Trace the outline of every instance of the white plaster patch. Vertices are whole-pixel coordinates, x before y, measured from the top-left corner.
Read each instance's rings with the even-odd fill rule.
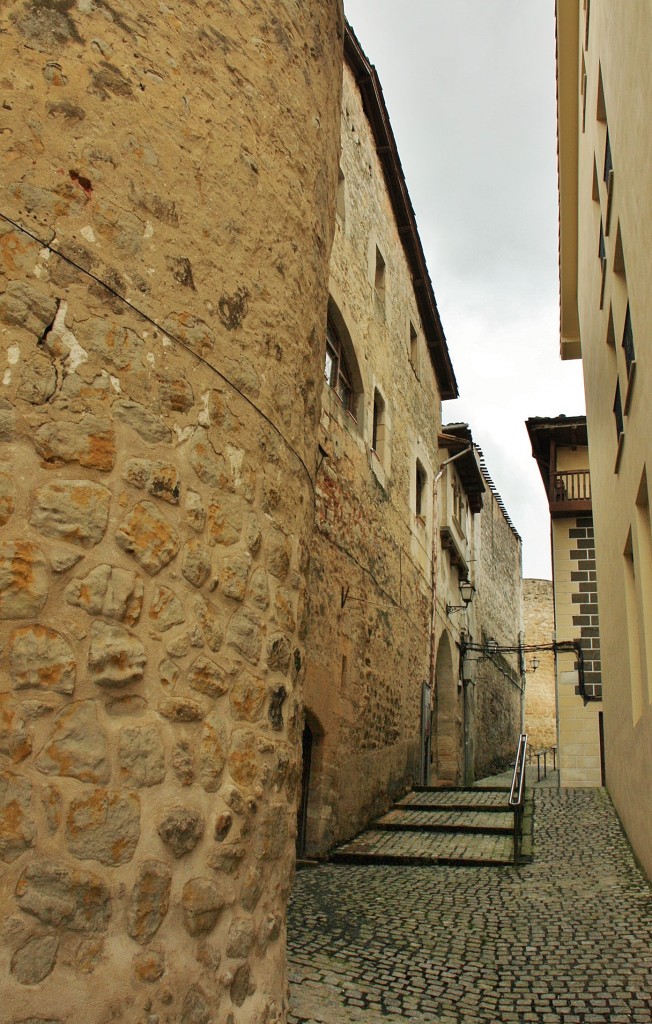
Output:
[[[7,361],[10,366],[17,364],[20,358],[20,348],[18,344],[14,344],[8,347],[7,354]]]
[[[148,239],[152,237],[154,233],[154,229],[152,223],[146,220],[146,224],[144,232],[144,239]]]
[[[172,346],[172,342],[169,337],[163,335],[161,339],[162,340],[162,344],[164,348],[168,348]]]
[[[81,234],[88,242],[92,243],[96,243],[96,238],[93,230],[90,225],[86,225],[79,230]]]
[[[241,471],[245,453],[242,449],[237,449],[227,444],[226,451],[227,457],[233,471],[234,482],[237,487],[242,482]]]
[[[150,352],[146,355],[147,362],[153,367],[155,364],[155,357],[154,353]]]
[[[121,394],[121,385],[119,379],[113,375],[109,375],[109,379],[112,387],[116,394]]]
[[[77,367],[88,360],[88,354],[85,349],[81,346],[72,332],[65,326],[65,317],[67,312],[68,304],[62,301],[56,315],[51,332],[55,337],[59,337],[63,343],[67,346],[69,351],[66,360],[66,368],[68,372],[74,372]]]
[[[201,400],[204,408],[198,413],[198,424],[205,427],[210,427],[210,415],[209,408],[210,392],[206,391],[201,396]]]
[[[3,379],[3,385],[8,386],[11,382],[12,377],[11,372],[11,370],[7,369],[4,374]]]
[[[194,426],[189,426],[182,428],[175,424],[175,429],[177,436],[177,445],[180,445],[186,441],[189,437],[193,435],[195,428]]]

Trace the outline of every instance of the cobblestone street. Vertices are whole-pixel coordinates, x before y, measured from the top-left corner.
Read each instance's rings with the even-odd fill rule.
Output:
[[[605,790],[535,789],[535,861],[519,867],[425,867],[328,865],[297,873],[289,914],[288,939],[292,1024],[392,1024],[399,1021],[440,1024],[652,1024],[652,890],[638,870]]]

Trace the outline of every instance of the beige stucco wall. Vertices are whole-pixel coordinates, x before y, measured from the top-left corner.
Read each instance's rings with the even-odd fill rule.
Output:
[[[578,678],[575,652],[557,652],[557,693],[560,787],[601,786],[600,747],[598,716],[602,709],[600,702],[585,702],[577,690]],[[555,627],[557,641],[574,640],[580,636],[580,628],[573,620],[585,607],[580,603],[579,584],[571,578],[582,560],[573,554],[577,551],[576,540],[570,534],[576,527],[576,518],[553,519],[552,528]],[[594,549],[585,549],[591,556]]]
[[[334,221],[342,38],[338,3],[193,5],[161,13],[145,3],[79,4],[24,2],[2,5],[0,25],[3,106],[0,112],[2,179],[0,224],[2,379],[1,387],[0,684],[0,984],[4,1020],[81,1024],[142,1020],[276,1022],[285,1021],[284,913],[293,870],[304,648],[302,643],[327,295],[327,264]]]
[[[415,302],[410,273],[361,98],[349,68],[345,66],[342,109],[342,206],[337,220],[329,286],[340,332],[349,336],[363,394],[359,402],[357,424],[345,413],[335,393],[324,383],[319,439],[325,454],[318,469],[315,515],[316,531],[311,546],[306,686],[306,704],[317,742],[313,748],[307,829],[307,852],[319,852],[357,831],[401,789],[419,778],[421,687],[429,677],[431,604],[432,488],[438,460],[437,433],[440,422],[439,394]],[[374,389],[385,399],[385,457],[381,463],[371,451]],[[423,522],[416,521],[414,498],[417,457],[428,474]],[[386,263],[386,303],[383,311],[374,292],[376,247]],[[410,321],[418,333],[418,364],[415,369],[410,360]]]
[[[555,688],[555,664],[553,651],[543,651],[526,654],[527,675],[526,679],[525,724],[529,745],[533,751],[557,745],[557,718]],[[523,579],[524,645],[551,645],[554,638],[554,609],[553,586],[549,579]],[[532,661],[535,656],[539,662],[536,671],[532,671]]]
[[[650,133],[640,129],[649,117],[652,91],[652,68],[648,59],[652,36],[652,10],[644,3],[623,4],[616,18],[609,0],[592,0],[587,44],[583,5],[574,5],[579,32],[576,48],[565,56],[568,72],[560,99],[560,123],[571,125],[579,106],[578,157],[575,186],[570,173],[562,184],[562,229],[578,233],[577,296],[587,407],[601,620],[607,786],[636,853],[652,876],[652,806],[649,779],[652,768],[652,610],[650,566],[648,479],[652,446],[652,425],[649,414],[652,385],[652,356],[646,338],[652,315],[652,298],[649,287],[649,255],[652,238],[652,183],[649,172],[652,149]],[[621,342],[627,301],[630,305],[637,368],[629,378]],[[609,135],[614,174],[610,212],[603,170],[607,128]],[[624,435],[619,446],[612,410],[617,379],[624,409]],[[597,256],[600,218],[605,232],[606,270],[602,307],[600,302],[601,268]],[[573,300],[572,265],[562,268],[562,303]],[[572,80],[579,81],[586,70],[586,118],[582,131],[582,101]],[[575,187],[579,214],[575,220],[572,200],[565,214],[564,201]],[[600,70],[602,75],[604,106],[601,120],[597,117]],[[594,164],[597,168],[598,190],[594,199],[592,185]],[[566,38],[573,34],[571,25],[561,25]],[[631,575],[630,547],[634,556],[634,581]],[[621,251],[625,266],[617,263]]]

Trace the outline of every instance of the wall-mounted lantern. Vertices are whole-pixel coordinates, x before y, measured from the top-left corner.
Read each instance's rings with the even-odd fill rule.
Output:
[[[475,589],[468,579],[466,580],[462,580],[459,585],[460,593],[463,603],[457,606],[446,604],[446,614],[449,615],[454,612],[465,610],[470,603],[474,595]]]

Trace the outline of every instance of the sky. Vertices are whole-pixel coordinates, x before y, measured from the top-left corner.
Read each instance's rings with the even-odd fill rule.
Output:
[[[524,424],[529,416],[581,415],[585,410],[580,361],[562,363],[559,354],[558,231],[556,147],[554,0],[344,0],[345,12],[367,56],[379,74],[461,396],[443,404],[443,422],[468,422],[486,457],[488,470],[523,541],[523,576],[550,579],[550,522],[544,489]]]

